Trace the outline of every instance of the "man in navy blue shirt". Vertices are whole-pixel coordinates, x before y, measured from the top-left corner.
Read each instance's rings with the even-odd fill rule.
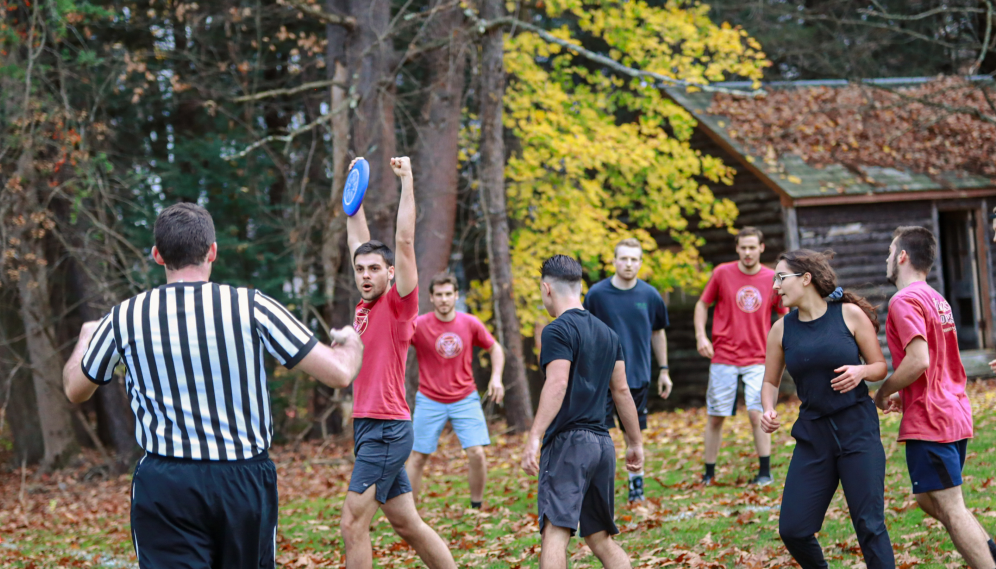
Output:
[[[614,494],[615,450],[602,414],[610,391],[620,400],[618,411],[625,433],[627,470],[641,471],[643,462],[642,439],[635,406],[630,399],[622,350],[618,337],[611,329],[584,309],[580,300],[582,268],[577,260],[558,254],[543,263],[541,293],[545,309],[556,319],[543,330],[540,363],[546,377],[536,414],[523,455],[522,468],[530,475],[540,474],[537,497],[542,546],[540,566],[546,569],[567,569],[566,551],[571,537],[577,530],[606,569],[623,569],[631,567],[628,556],[611,537],[619,532],[614,523]],[[535,460],[542,439],[540,461]]]
[[[651,351],[655,355],[660,369],[658,375],[658,393],[665,399],[670,395],[672,384],[668,371],[666,327],[669,323],[667,309],[661,296],[655,288],[637,277],[642,264],[642,250],[640,242],[635,239],[624,239],[616,245],[614,263],[617,274],[593,285],[584,299],[584,307],[613,330],[619,337],[625,360],[629,390],[638,411],[640,430],[646,429],[647,406],[652,374]],[[644,500],[643,471],[630,473],[629,502]],[[608,428],[615,427],[614,415],[616,408],[611,397],[607,404],[605,420]]]

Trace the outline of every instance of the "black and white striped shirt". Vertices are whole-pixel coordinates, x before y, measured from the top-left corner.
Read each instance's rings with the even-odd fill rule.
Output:
[[[122,360],[127,368],[126,385],[136,422],[136,439],[144,450],[155,455],[192,459],[236,460],[254,457],[271,446],[273,424],[263,362],[264,348],[286,367],[292,368],[314,348],[318,339],[280,304],[256,290],[206,282],[182,283],[164,285],[122,302],[100,321],[82,362],[84,374],[99,385],[111,382],[115,366]]]

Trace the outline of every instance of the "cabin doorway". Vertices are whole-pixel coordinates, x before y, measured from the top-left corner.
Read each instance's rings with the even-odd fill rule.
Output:
[[[980,255],[979,234],[980,212],[976,209],[938,211],[939,239],[939,257],[944,296],[951,306],[952,312],[956,325],[960,350],[974,350],[986,347],[986,319],[983,308],[988,305],[988,295],[983,303],[982,271],[986,270],[984,249]]]

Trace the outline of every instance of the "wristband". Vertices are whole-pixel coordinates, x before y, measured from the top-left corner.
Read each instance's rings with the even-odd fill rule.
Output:
[[[667,365],[663,365],[659,366],[660,370],[669,370],[669,366]]]

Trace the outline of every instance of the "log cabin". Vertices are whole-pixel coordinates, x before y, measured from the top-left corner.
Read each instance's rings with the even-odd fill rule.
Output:
[[[696,117],[698,124],[690,143],[704,154],[715,155],[737,171],[732,185],[707,182],[717,198],[731,199],[740,211],[735,227],[756,226],[764,232],[766,249],[761,261],[773,267],[780,252],[801,247],[819,250],[832,249],[839,255],[833,262],[841,286],[861,293],[878,306],[883,327],[879,337],[891,366],[884,330],[887,305],[895,289],[886,279],[886,260],[894,229],[902,225],[920,225],[932,229],[939,240],[939,256],[928,278],[930,284],[945,296],[953,308],[963,361],[970,377],[992,376],[987,364],[996,351],[996,334],[992,318],[996,307],[996,277],[993,236],[989,213],[996,204],[996,180],[960,172],[943,172],[929,176],[909,170],[870,167],[857,169],[834,163],[816,169],[793,154],[754,157],[729,132],[731,122],[725,117],[709,113],[714,94],[669,88],[668,96]],[[697,296],[679,291],[667,295],[672,324],[668,331],[670,368],[676,391],[670,404],[704,405],[709,361],[696,353],[692,316]],[[705,241],[699,252],[711,266],[737,259],[733,237],[725,228],[707,228],[695,230]],[[791,89],[846,86],[845,80],[770,83],[764,88]],[[882,84],[898,87],[925,82],[931,78],[878,79]],[[751,88],[749,83],[720,84],[732,88]],[[657,237],[662,247],[669,244],[664,233]]]

